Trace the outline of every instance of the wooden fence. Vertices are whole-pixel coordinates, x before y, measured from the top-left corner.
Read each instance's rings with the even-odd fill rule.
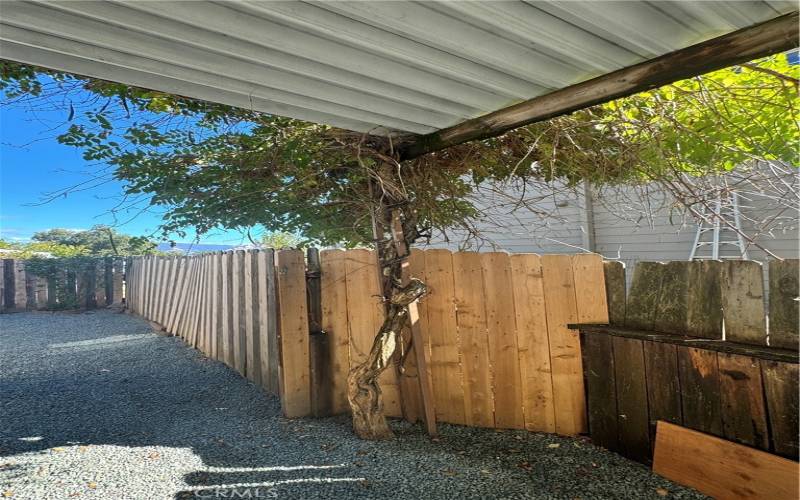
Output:
[[[33,265],[26,265],[26,259],[3,259],[0,263],[0,312],[15,312],[29,310],[78,309],[90,309],[123,303],[123,259],[109,257],[93,259],[40,259],[39,263],[45,264],[51,269],[47,276],[38,276],[32,271]]]
[[[578,322],[608,322],[602,261],[598,255],[548,255],[428,251],[413,251],[409,273],[426,281],[431,293],[420,302],[420,321],[432,380],[437,420],[460,424],[574,434],[587,431],[579,335],[566,324]],[[310,251],[309,267],[301,251],[254,251],[184,257],[139,258],[131,260],[129,308],[152,320],[281,397],[284,413],[290,416],[347,412],[346,379],[350,368],[364,360],[383,318],[376,258],[371,250]],[[380,379],[387,415],[416,420],[422,414],[414,346],[406,345],[402,354]]]
[[[606,262],[606,279],[611,327],[581,326],[591,436],[594,442],[645,463],[652,457],[656,421],[663,420],[796,459],[798,457],[798,438],[798,260],[770,262],[769,323],[765,315],[763,273],[759,263],[746,261],[671,262],[666,264],[642,262],[636,265],[630,291],[626,297],[624,269],[619,263]]]

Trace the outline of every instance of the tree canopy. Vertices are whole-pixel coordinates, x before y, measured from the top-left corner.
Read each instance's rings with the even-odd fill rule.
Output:
[[[392,159],[394,148],[404,137],[388,139],[361,135],[325,126],[3,61],[0,67],[0,81],[7,105],[63,108],[66,122],[57,140],[82,149],[85,160],[99,163],[97,179],[111,177],[125,182],[127,197],[167,209],[162,228],[165,234],[193,226],[200,235],[216,227],[245,229],[259,224],[269,232],[300,235],[324,244],[356,245],[372,242],[370,180],[381,181],[376,166]],[[462,145],[396,165],[399,184],[414,211],[421,234],[469,224],[480,212],[469,196],[485,183],[519,183],[560,179],[572,184],[585,180],[601,185],[666,180],[678,175],[700,175],[729,171],[751,160],[766,159],[796,167],[800,122],[796,107],[798,70],[781,54],[745,65],[728,68],[515,130],[497,138]]]
[[[29,258],[47,254],[53,257],[100,257],[122,255],[142,255],[156,252],[156,243],[146,237],[134,236],[124,234],[113,228],[102,225],[97,225],[88,230],[77,230],[56,228],[34,233],[30,242],[17,243],[0,240],[0,248],[10,251],[9,256],[15,258]]]

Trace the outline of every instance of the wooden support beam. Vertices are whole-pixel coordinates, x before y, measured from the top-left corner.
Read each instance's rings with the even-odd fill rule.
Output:
[[[461,123],[451,127],[418,137],[400,148],[401,160],[408,160],[466,142],[494,137],[519,127],[573,112],[591,106],[599,104],[716,70],[796,48],[798,44],[798,11],[791,13],[619,70],[606,74]]]

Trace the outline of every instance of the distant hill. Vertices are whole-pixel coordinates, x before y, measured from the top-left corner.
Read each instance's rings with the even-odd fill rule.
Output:
[[[172,246],[168,243],[159,243],[157,249],[160,251],[170,252],[169,251],[185,253],[198,253],[202,252],[225,251],[235,248],[233,245],[209,244],[185,243],[175,243],[175,246]]]

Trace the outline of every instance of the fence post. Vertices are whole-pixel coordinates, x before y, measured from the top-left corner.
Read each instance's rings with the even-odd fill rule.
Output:
[[[308,308],[310,365],[311,401],[311,414],[315,417],[324,417],[332,414],[332,378],[330,362],[329,341],[328,335],[322,328],[321,279],[321,270],[319,250],[315,248],[308,248],[307,253],[307,261],[306,282]]]

